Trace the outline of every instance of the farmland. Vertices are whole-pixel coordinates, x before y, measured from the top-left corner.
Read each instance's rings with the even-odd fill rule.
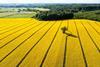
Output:
[[[33,3],[35,4],[0,4],[0,18],[35,18],[39,20],[61,20],[65,19],[63,20],[68,19],[85,19],[97,21],[100,21],[100,6],[99,2],[98,4],[62,4],[64,3],[60,4],[54,3],[56,4],[51,3],[50,5],[50,3],[46,4],[48,3],[44,4],[38,3],[39,4],[35,3],[37,4]]]
[[[0,18],[30,18],[32,17],[37,13],[33,11],[20,11],[23,10],[27,10],[27,8],[0,8]]]
[[[4,13],[0,13],[0,18],[30,18],[34,16],[35,14],[35,12],[28,12],[26,13],[22,12],[24,13],[12,12],[8,12]]]
[[[30,18],[25,18],[27,19],[21,18],[17,18],[13,19],[3,18],[4,19],[0,19],[0,67],[100,67],[100,24],[98,21],[94,21],[82,19],[60,20],[58,21],[40,21]],[[61,29],[62,27],[66,27],[68,30],[66,32],[75,36],[77,37],[70,36],[67,34],[63,34]]]

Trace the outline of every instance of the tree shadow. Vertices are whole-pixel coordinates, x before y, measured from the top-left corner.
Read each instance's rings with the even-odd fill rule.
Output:
[[[64,27],[61,28],[63,34],[67,34],[65,35],[72,37],[77,38],[77,36],[71,33],[67,33],[66,31],[68,31],[68,28],[64,26]]]
[[[77,36],[72,34],[66,33],[67,32],[63,33],[66,34],[68,36],[72,37],[77,38]]]

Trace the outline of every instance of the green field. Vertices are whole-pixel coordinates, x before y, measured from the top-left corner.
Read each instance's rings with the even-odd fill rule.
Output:
[[[24,11],[18,12],[19,9],[24,10],[22,9],[26,9],[24,8],[0,8],[0,18],[31,18],[32,17],[37,13],[32,11],[31,12],[27,11]]]
[[[75,13],[74,16],[75,20],[76,18],[79,19],[83,19],[81,18],[86,19],[94,20],[99,21],[100,21],[100,10],[97,10],[93,11],[87,11]]]

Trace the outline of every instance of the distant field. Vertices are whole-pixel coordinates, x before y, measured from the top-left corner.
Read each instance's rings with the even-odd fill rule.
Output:
[[[19,12],[19,10],[27,9],[25,8],[1,8],[0,11],[0,18],[29,18],[33,17],[36,13],[37,12],[29,11],[23,11]]]
[[[81,19],[88,19],[93,20],[100,21],[100,10],[97,10],[93,11],[89,11],[79,12],[74,14],[74,18]]]
[[[57,21],[37,21],[39,20],[25,18],[9,19],[3,18],[5,19],[0,19],[0,67],[100,67],[100,23],[96,21],[86,20],[79,20],[77,19]],[[68,36],[67,34],[63,34],[61,28],[63,27],[67,27],[68,29],[69,30],[65,32],[73,35],[75,35],[74,36]]]
[[[3,18],[16,14],[15,12],[11,13],[13,12],[5,12],[7,13],[3,12],[5,13],[0,13],[0,18]]]
[[[6,13],[0,13],[0,18],[30,18],[34,16],[35,14],[35,12],[27,13],[29,12],[25,13],[23,12],[24,13],[12,12],[8,12]]]
[[[1,7],[0,8],[0,18],[35,18],[39,20],[47,20],[49,17],[49,19],[53,18],[55,21],[55,19],[59,19],[60,20],[65,18],[66,19],[86,19],[91,20],[100,21],[100,12],[99,7],[93,7],[92,6],[93,10],[89,8],[90,7],[85,8],[82,6],[80,7],[84,10],[79,10],[78,6],[75,10],[75,7],[72,8],[74,9],[70,9],[67,7],[68,8],[57,5],[59,6],[59,9],[56,5],[54,9],[53,5],[51,6],[47,6],[47,8],[43,8],[43,6],[41,7],[37,7],[33,8],[35,7],[31,8],[33,7],[28,8],[26,7],[27,8],[23,7],[18,7],[14,8],[10,7],[9,8],[5,7],[7,8]],[[71,10],[71,14],[70,12]],[[70,10],[67,10],[68,9]]]

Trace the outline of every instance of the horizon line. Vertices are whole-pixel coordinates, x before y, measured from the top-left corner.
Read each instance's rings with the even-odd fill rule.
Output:
[[[56,2],[53,3],[49,2],[51,3],[47,2],[49,3],[0,3],[1,4],[100,4],[100,3],[54,3]]]

